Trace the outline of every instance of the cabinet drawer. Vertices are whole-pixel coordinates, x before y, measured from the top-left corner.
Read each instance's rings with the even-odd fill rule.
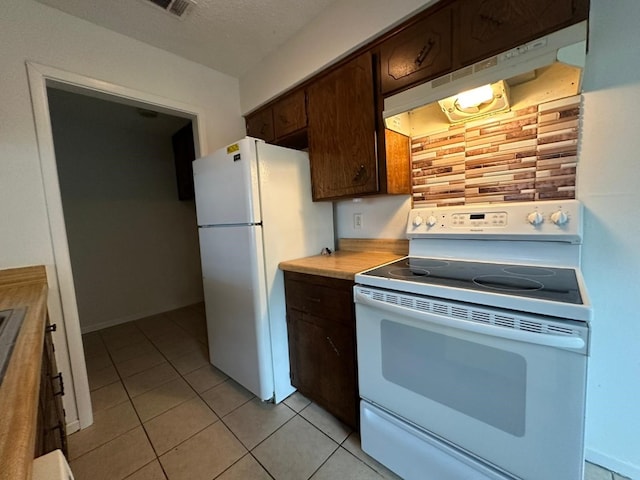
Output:
[[[353,323],[353,310],[354,308],[352,294],[350,290],[340,290],[323,286],[306,284],[301,282],[288,282],[286,285],[286,292],[287,306],[313,316],[323,318],[347,324]]]
[[[274,104],[273,109],[273,117],[275,137],[280,138],[304,128],[307,126],[306,102],[306,98],[304,90],[300,90],[291,94]]]
[[[381,74],[381,92],[385,94],[419,82],[423,82],[445,73],[452,68],[452,12],[450,8],[445,8],[426,17],[404,30],[395,35],[381,45],[380,52]]]

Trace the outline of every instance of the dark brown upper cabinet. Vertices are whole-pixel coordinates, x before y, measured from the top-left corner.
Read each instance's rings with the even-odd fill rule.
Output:
[[[308,86],[308,132],[313,200],[324,200],[375,193],[378,189],[378,180],[376,146],[376,116],[372,58],[370,52],[366,53],[337,68]]]
[[[302,149],[307,147],[306,129],[307,125],[306,102],[305,89],[299,89],[280,97],[274,102],[260,109],[246,117],[246,125],[247,135],[264,140],[269,143],[294,148]]]
[[[540,37],[559,29],[584,20],[588,17],[589,1],[584,0],[459,0],[457,8],[459,20],[457,33],[459,61],[464,66],[486,58]]]
[[[382,35],[352,54],[336,66],[330,67],[246,117],[247,133],[271,143],[301,149],[308,147],[311,166],[313,200],[331,200],[375,194],[410,194],[410,150],[408,137],[385,130],[382,115],[384,97],[428,81],[584,20],[588,18],[590,0],[441,0],[392,30]]]
[[[306,99],[304,90],[298,90],[291,94],[286,96],[273,105],[273,111],[274,131],[276,139],[284,137],[307,127]]]
[[[271,107],[266,107],[251,114],[246,117],[246,127],[247,135],[253,137],[261,139],[271,144],[275,139],[273,117],[273,111]]]
[[[452,8],[444,8],[420,19],[386,40],[380,46],[380,79],[381,93],[386,94],[404,88],[410,85],[424,82],[450,71],[452,64]]]

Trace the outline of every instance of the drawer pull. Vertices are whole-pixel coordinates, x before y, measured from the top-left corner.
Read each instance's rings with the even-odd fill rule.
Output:
[[[504,22],[498,18],[493,17],[489,15],[483,14],[480,15],[480,20],[489,25],[489,28],[494,28],[496,29],[502,27],[502,26]]]
[[[52,381],[58,378],[60,390],[58,392],[54,392],[53,395],[56,396],[64,396],[65,392],[64,391],[64,384],[63,377],[61,372],[60,372],[56,375],[51,377]]]
[[[427,43],[423,47],[419,53],[415,61],[416,66],[420,67],[427,57],[433,48],[435,44],[435,42],[431,39],[429,39]]]
[[[68,452],[66,429],[64,423],[60,420],[56,426],[50,428],[50,431],[53,432],[58,431],[59,439],[59,447],[63,452],[66,456]]]
[[[340,353],[336,347],[334,343],[328,335],[326,338],[329,343],[335,352],[337,356],[340,356]]]
[[[307,297],[307,300],[314,303],[321,303],[321,302],[320,298],[314,297]]]
[[[50,431],[53,431],[57,430],[62,433],[64,426],[61,421],[57,421],[59,422],[54,426],[50,428]]]
[[[55,324],[48,325],[46,326],[45,331],[45,332],[49,333],[57,331],[57,324],[53,323]]]

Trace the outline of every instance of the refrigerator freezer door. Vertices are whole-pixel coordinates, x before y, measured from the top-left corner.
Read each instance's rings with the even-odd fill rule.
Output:
[[[263,400],[267,400],[273,397],[274,390],[263,254],[261,226],[220,226],[199,228],[201,255],[210,357],[211,363]]]
[[[245,224],[257,223],[261,221],[256,153],[256,140],[251,138],[245,138],[233,144],[218,150],[211,155],[193,161],[194,183],[196,200],[197,220],[199,226],[212,225]]]

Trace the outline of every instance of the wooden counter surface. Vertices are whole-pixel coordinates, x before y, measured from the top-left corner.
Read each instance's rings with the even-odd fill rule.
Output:
[[[349,280],[353,280],[356,273],[406,256],[408,251],[408,243],[404,240],[351,239],[341,239],[338,244],[338,250],[329,255],[318,255],[285,261],[279,264],[280,270]]]
[[[0,310],[28,307],[0,388],[0,480],[23,480],[30,479],[35,446],[42,351],[47,312],[47,288],[46,272],[44,266],[38,266],[4,270],[0,270]]]

